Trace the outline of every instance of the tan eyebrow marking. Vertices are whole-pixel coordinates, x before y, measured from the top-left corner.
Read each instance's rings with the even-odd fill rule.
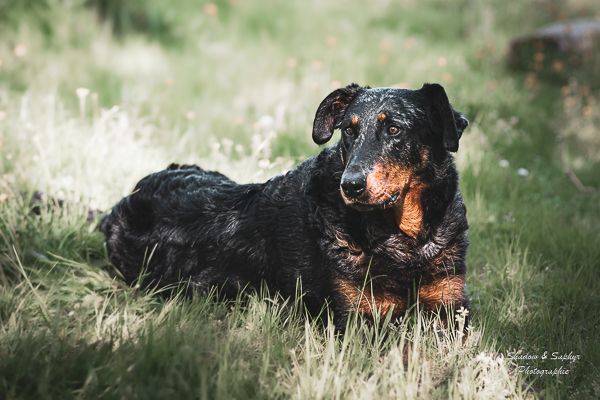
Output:
[[[351,122],[353,126],[354,125],[358,124],[359,119],[357,115],[353,115],[351,118]]]
[[[383,122],[386,118],[387,117],[385,113],[384,112],[380,112],[377,116],[377,120],[381,122]]]

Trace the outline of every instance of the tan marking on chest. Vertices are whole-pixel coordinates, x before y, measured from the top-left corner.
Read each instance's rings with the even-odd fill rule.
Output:
[[[434,309],[439,306],[444,305],[448,305],[462,302],[465,296],[464,288],[465,284],[463,276],[454,275],[456,276],[445,276],[428,283],[420,285],[418,291],[418,298],[420,303],[423,304],[426,309]]]
[[[426,185],[414,178],[415,172],[409,168],[403,168],[397,165],[378,164],[374,167],[372,172],[367,177],[367,192],[369,195],[369,202],[373,204],[379,204],[385,202],[395,193],[402,193],[407,191],[403,201],[397,203],[393,206],[394,216],[398,228],[411,237],[416,238],[421,230],[423,222],[423,206],[421,202],[421,196],[426,188]]]
[[[395,193],[401,193],[409,189],[403,200],[394,205],[393,212],[397,227],[410,236],[416,238],[421,230],[423,218],[423,211],[421,199],[422,192],[427,187],[422,183],[418,182],[413,178],[414,174],[413,170],[395,165],[378,164],[374,167],[372,171],[367,177],[367,190],[371,203],[381,203],[386,201]]]
[[[381,316],[385,316],[390,311],[395,315],[405,310],[406,302],[406,298],[383,291],[379,292],[372,292],[370,288],[365,288],[364,293],[354,282],[341,278],[334,280],[337,291],[343,295],[351,306],[359,312],[372,317],[375,310],[379,311]]]
[[[405,196],[403,202],[393,209],[397,224],[401,230],[411,237],[416,238],[421,230],[423,218],[423,211],[421,199],[421,195],[425,185],[413,185]]]

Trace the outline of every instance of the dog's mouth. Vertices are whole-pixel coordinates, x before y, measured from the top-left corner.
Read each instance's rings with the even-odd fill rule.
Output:
[[[398,203],[401,199],[401,191],[396,191],[385,200],[381,202],[375,203],[366,203],[359,200],[351,200],[344,198],[346,204],[350,207],[358,211],[365,212],[373,211],[378,210],[386,210],[391,208]]]
[[[394,193],[387,199],[387,200],[382,203],[382,206],[384,209],[389,208],[393,206],[397,203],[400,198],[400,192],[398,191]]]

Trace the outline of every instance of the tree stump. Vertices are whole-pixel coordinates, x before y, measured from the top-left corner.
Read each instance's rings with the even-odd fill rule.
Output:
[[[582,70],[591,74],[596,77],[600,77],[600,20],[594,19],[577,19],[571,21],[555,23],[542,28],[532,33],[515,38],[510,43],[508,53],[508,62],[511,67],[522,70],[531,71],[544,75],[550,75],[554,77],[568,77],[573,70]]]

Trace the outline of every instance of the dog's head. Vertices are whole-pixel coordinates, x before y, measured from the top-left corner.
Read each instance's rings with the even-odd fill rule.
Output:
[[[458,151],[459,140],[469,121],[452,107],[443,87],[438,84],[426,84],[419,90],[388,88],[370,88],[352,84],[346,87],[335,90],[322,101],[316,113],[312,135],[314,141],[318,144],[323,144],[331,138],[335,129],[339,128],[342,133],[340,146],[345,167],[341,180],[340,190],[346,204],[360,210],[390,207],[405,195],[412,185],[417,184],[419,173],[432,167],[434,162],[446,159],[448,151],[454,152]]]

